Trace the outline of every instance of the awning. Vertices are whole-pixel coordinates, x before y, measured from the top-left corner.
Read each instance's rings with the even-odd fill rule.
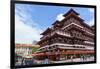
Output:
[[[94,51],[69,51],[67,52],[63,52],[60,54],[94,54]]]
[[[32,54],[32,56],[46,56],[46,54],[44,53],[36,53]]]
[[[61,54],[59,55],[64,54],[66,55],[71,54],[94,54],[94,51],[66,51],[68,52],[64,52],[56,53],[57,52],[53,53],[35,53],[31,55],[34,56],[43,56],[54,55]]]

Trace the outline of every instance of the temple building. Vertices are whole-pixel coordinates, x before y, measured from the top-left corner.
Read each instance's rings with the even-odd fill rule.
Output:
[[[63,20],[59,21],[57,20],[53,23],[51,28],[47,28],[43,33],[40,34],[44,36],[42,37],[41,37],[39,42],[37,43],[41,46],[40,47],[37,51],[36,53],[38,54],[35,56],[37,59],[42,59],[40,60],[47,58],[50,60],[54,61],[58,61],[72,59],[86,57],[94,57],[95,52],[94,50],[95,46],[94,45],[94,41],[95,37],[94,30],[92,27],[85,23],[83,19],[81,17],[80,19],[79,12],[78,14],[75,10],[71,9],[70,10],[62,16],[66,17]]]

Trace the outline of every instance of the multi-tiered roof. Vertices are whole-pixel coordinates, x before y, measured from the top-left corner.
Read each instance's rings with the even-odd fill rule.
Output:
[[[42,39],[37,43],[41,46],[40,47],[36,53],[37,53],[36,58],[43,59],[43,58],[47,58],[51,60],[62,60],[62,58],[67,59],[71,59],[71,57],[74,57],[74,59],[76,58],[80,58],[83,56],[81,55],[86,56],[91,55],[93,58],[94,50],[94,37],[95,39],[94,31],[93,27],[92,27],[85,23],[83,19],[81,17],[80,19],[79,13],[78,13],[72,9],[70,9],[67,13],[63,15],[64,17],[64,19],[60,21],[56,21],[51,25],[54,25],[50,28],[48,28],[42,33],[40,34],[44,36],[43,37],[39,39]]]
[[[77,37],[75,37],[74,36],[72,37],[74,31],[73,32],[74,29],[78,31],[79,32],[83,33],[83,34],[92,38],[94,37],[93,28],[90,27],[92,26],[90,26],[84,22],[84,21],[81,17],[80,19],[79,13],[78,13],[72,9],[70,9],[67,13],[62,16],[66,17],[61,21],[56,21],[51,25],[54,25],[50,28],[48,28],[42,33],[40,34],[43,35],[43,36],[39,42],[37,43],[41,45],[41,43],[47,40],[49,40],[54,37],[59,36],[60,37],[75,38]],[[88,40],[83,38],[85,37],[78,37],[77,38],[80,38],[80,39],[86,41],[84,40]]]

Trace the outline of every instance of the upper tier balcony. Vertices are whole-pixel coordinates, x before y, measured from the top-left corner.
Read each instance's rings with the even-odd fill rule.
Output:
[[[71,36],[70,33],[65,32],[61,30],[56,30],[52,32],[51,33],[44,36],[40,38],[42,40],[52,36],[56,33],[59,35],[70,37]]]

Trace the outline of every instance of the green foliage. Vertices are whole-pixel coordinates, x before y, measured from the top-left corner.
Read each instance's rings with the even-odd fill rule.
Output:
[[[33,47],[32,52],[32,53],[36,52],[38,48],[37,47]]]

